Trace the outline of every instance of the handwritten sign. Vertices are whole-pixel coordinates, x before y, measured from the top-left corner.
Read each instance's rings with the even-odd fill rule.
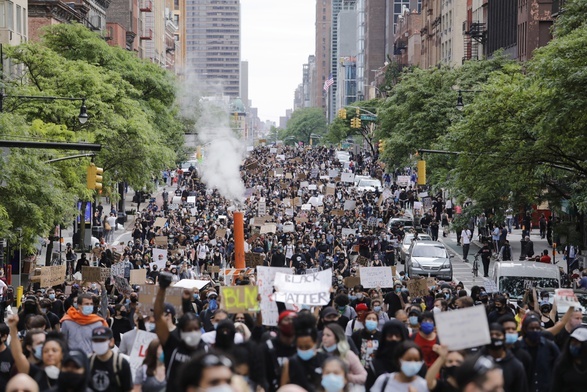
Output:
[[[62,266],[41,267],[40,284],[42,288],[51,287],[63,284],[65,280],[66,269],[66,265],[60,265]]]
[[[136,285],[145,284],[146,278],[146,270],[144,269],[134,269],[130,271],[130,277],[129,281],[131,285]]]
[[[342,228],[342,234],[343,236],[356,235],[356,229],[348,228]]]
[[[163,228],[167,222],[167,219],[163,217],[157,217],[154,223],[154,227],[158,227]]]
[[[447,345],[450,351],[467,349],[469,348],[483,346],[491,342],[486,312],[484,306],[475,306],[467,308],[459,309],[449,312],[441,312],[435,313],[435,323],[439,340],[442,344]]]
[[[292,270],[289,268],[282,268],[257,266],[257,284],[259,293],[261,297],[260,305],[263,325],[270,326],[277,326],[277,322],[279,316],[277,304],[270,297],[274,290],[274,281],[276,273],[292,274]]]
[[[266,215],[267,211],[267,207],[265,202],[259,202],[258,205],[258,216],[262,216]]]
[[[265,224],[261,226],[260,230],[260,234],[271,233],[276,233],[276,224]]]
[[[104,282],[110,275],[110,269],[108,268],[95,267],[83,266],[82,269],[82,280],[89,282]]]
[[[256,286],[246,285],[248,286],[224,286],[220,288],[220,293],[222,300],[220,304],[221,308],[226,310],[229,313],[238,313],[242,312],[247,313],[254,313],[260,310],[259,304],[257,300],[258,294],[258,287]]]
[[[130,364],[133,380],[137,371],[141,368],[143,362],[146,355],[147,349],[152,340],[156,339],[157,335],[154,333],[141,330],[136,330],[135,338],[130,355]],[[131,331],[127,333],[134,333],[135,331]]]
[[[124,263],[120,263],[118,264],[113,264],[110,270],[111,272],[111,276],[114,277],[120,277],[124,278],[125,272],[125,267]]]
[[[428,295],[428,290],[427,283],[426,279],[423,278],[419,279],[415,278],[417,279],[412,279],[408,280],[407,284],[409,293],[411,297],[420,297]]]
[[[350,210],[354,210],[356,206],[356,201],[354,200],[345,200],[344,205],[344,209],[345,211]]]
[[[281,273],[275,274],[275,281],[274,285],[277,292],[273,294],[273,299],[277,301],[291,304],[315,306],[328,304],[330,300],[330,290],[332,286],[332,269],[304,275],[292,275]]]
[[[262,266],[264,261],[264,255],[257,253],[251,252],[249,253],[245,253],[245,262],[247,267],[249,267],[253,268],[257,266]]]
[[[348,288],[351,288],[356,286],[357,285],[361,284],[361,278],[359,277],[345,277],[343,281],[345,286]]]
[[[555,289],[555,294],[553,300],[557,307],[557,312],[565,314],[569,307],[572,306],[577,310],[583,309],[582,308],[581,304],[580,304],[576,295],[572,289]]]
[[[155,246],[167,246],[168,241],[168,237],[166,236],[156,236],[154,239]]]
[[[147,314],[153,307],[156,295],[159,289],[159,285],[149,285],[145,284],[143,285],[139,285],[139,303],[144,310],[144,314]],[[180,287],[170,287],[166,289],[165,296],[165,301],[173,305],[176,311],[176,315],[180,314],[182,307],[182,292],[184,289]]]
[[[374,288],[378,287],[385,288],[393,287],[393,280],[392,271],[390,267],[360,267],[360,280],[361,284],[366,288]]]

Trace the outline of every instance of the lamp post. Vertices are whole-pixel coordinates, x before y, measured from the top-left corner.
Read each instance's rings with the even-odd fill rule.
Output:
[[[457,110],[462,111],[464,107],[463,97],[462,94],[463,92],[470,93],[479,93],[483,91],[477,90],[458,90],[457,102],[456,107]]]
[[[22,285],[22,228],[19,227],[15,229],[18,231],[19,252],[18,260],[19,264],[19,281],[17,287]]]
[[[81,101],[80,111],[78,116],[78,120],[81,124],[85,124],[88,120],[88,116],[87,109],[85,105],[86,97],[67,97],[45,96],[38,96],[16,95],[7,95],[3,93],[0,93],[0,112],[4,112],[4,98],[12,98],[20,100],[40,100],[53,101],[58,100],[77,101]]]

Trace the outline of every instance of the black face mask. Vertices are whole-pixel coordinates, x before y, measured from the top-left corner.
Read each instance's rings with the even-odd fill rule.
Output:
[[[28,313],[35,313],[37,308],[35,304],[25,304],[25,311]]]
[[[458,366],[451,366],[449,367],[443,367],[442,370],[442,375],[445,380],[449,378],[450,377],[454,377],[457,369],[458,369]]]
[[[505,339],[491,338],[491,343],[487,345],[488,348],[496,350],[499,349],[503,348],[505,345]]]
[[[68,372],[60,372],[58,378],[58,384],[61,388],[65,389],[78,390],[85,390],[86,378],[86,374],[80,374]]]

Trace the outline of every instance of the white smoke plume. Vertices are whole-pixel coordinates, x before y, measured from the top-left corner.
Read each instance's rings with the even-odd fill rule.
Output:
[[[180,102],[182,113],[185,117],[196,121],[195,126],[197,137],[202,147],[203,158],[203,164],[198,167],[198,172],[206,186],[210,189],[217,189],[224,198],[236,203],[243,203],[245,188],[240,175],[240,167],[244,154],[244,143],[230,125],[230,117],[228,101],[221,98],[221,86],[213,86],[199,82],[196,77],[188,77],[183,84],[183,96]],[[205,85],[205,92],[201,87]]]

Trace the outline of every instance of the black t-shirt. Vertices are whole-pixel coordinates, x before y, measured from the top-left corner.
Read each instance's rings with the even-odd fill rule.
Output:
[[[57,384],[57,379],[50,379],[45,372],[44,369],[34,364],[31,364],[29,370],[29,376],[34,379],[37,383],[39,387],[39,391],[44,391],[48,389]]]
[[[55,313],[48,311],[45,315],[47,319],[48,319],[52,330],[56,328],[54,327],[60,323],[60,319]]]
[[[458,389],[454,387],[446,381],[441,379],[438,379],[435,388],[434,388],[429,392],[458,392]]]
[[[0,391],[4,391],[8,382],[11,377],[10,372],[12,366],[14,362],[10,349],[6,347],[0,354]]]
[[[133,389],[132,376],[129,362],[125,359],[121,357],[115,358],[119,362],[120,366],[117,365],[117,373],[114,370],[114,363],[115,355],[112,355],[107,361],[103,362],[97,357],[94,358],[93,365],[91,369],[89,385],[90,389],[95,392],[110,392],[129,391]],[[117,380],[117,374],[120,383]]]
[[[192,356],[194,355],[197,350],[191,350],[181,339],[179,333],[179,329],[177,328],[169,334],[168,340],[163,347],[164,356],[167,379],[168,380],[166,390],[168,392],[174,392],[179,391],[179,386],[177,385],[179,373],[183,364],[189,361]],[[203,348],[203,342],[200,342],[199,348]]]

